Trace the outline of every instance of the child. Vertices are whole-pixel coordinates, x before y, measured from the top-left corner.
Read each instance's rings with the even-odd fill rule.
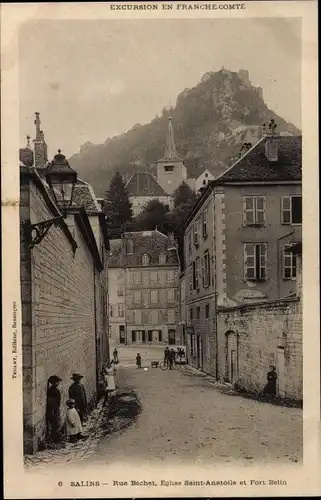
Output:
[[[141,368],[141,355],[138,353],[136,357],[136,362],[137,368]]]
[[[75,407],[75,400],[69,399],[66,403],[68,407],[66,418],[66,431],[70,441],[71,442],[75,443],[77,440],[82,438],[82,426],[81,422],[80,417]]]

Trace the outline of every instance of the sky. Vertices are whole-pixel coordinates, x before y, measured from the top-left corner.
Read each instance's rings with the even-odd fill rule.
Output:
[[[59,147],[67,157],[78,151],[81,145],[88,141],[98,144],[113,136],[123,133],[137,123],[146,124],[171,103],[175,105],[177,96],[182,90],[195,86],[207,71],[220,71],[222,66],[233,71],[249,69],[251,84],[263,87],[263,96],[267,105],[283,118],[301,128],[301,24],[299,19],[286,18],[282,19],[265,18],[261,19],[192,19],[108,20],[57,20],[29,21],[20,28],[19,37],[20,146],[25,147],[27,134],[35,138],[34,113],[39,112],[49,152],[49,160]]]

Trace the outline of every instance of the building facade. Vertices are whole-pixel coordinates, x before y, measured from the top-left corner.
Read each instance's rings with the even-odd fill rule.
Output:
[[[205,169],[197,178],[195,181],[195,191],[198,192],[199,192],[199,190],[206,187],[209,182],[209,181],[214,180],[214,175],[207,169]]]
[[[239,158],[230,169],[217,179],[208,184],[186,221],[184,242],[187,285],[187,330],[189,334],[187,341],[191,363],[203,370],[214,374],[219,372],[217,325],[216,311],[218,307],[230,307],[285,298],[296,293],[296,257],[287,251],[289,245],[301,239],[302,208],[301,191],[301,137],[276,135],[273,123],[267,134]],[[209,264],[204,265],[204,258],[207,251]]]
[[[129,196],[129,200],[132,206],[134,218],[141,213],[141,212],[148,203],[153,200],[157,200],[167,206],[169,211],[173,205],[173,200],[172,196],[165,192],[158,182],[158,180],[149,172],[141,172],[137,171],[131,176],[126,185]]]
[[[179,264],[177,251],[174,240],[156,230],[128,233],[124,233],[120,240],[111,240],[111,250],[108,256],[109,291],[109,309],[112,313],[111,323],[111,343],[137,344],[179,344],[180,339],[178,333],[178,302]],[[118,290],[120,283],[119,279],[122,272],[124,286],[121,291],[124,295],[119,296],[117,291],[111,289],[111,283],[117,281],[116,290]]]

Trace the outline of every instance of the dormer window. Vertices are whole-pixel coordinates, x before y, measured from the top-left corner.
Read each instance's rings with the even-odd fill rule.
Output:
[[[164,168],[165,172],[173,172],[174,170],[174,165],[165,165]]]
[[[162,265],[166,263],[166,255],[164,254],[160,254],[159,257],[159,264],[163,264]]]
[[[149,257],[149,255],[145,254],[142,257],[142,264],[144,265],[148,265],[150,260]]]

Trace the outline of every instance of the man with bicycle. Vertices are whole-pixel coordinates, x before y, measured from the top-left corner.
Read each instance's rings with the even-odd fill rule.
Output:
[[[169,363],[169,369],[171,370],[173,369],[173,365],[175,361],[175,353],[174,349],[171,349],[169,352],[168,356],[170,357],[168,357]]]

